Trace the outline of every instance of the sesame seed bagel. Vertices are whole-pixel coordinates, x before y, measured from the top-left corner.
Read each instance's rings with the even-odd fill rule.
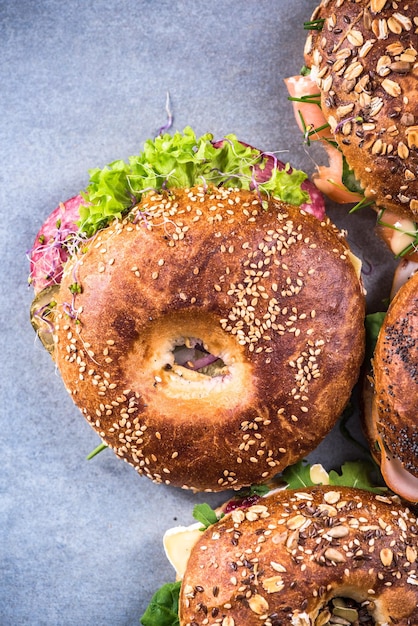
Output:
[[[193,188],[146,196],[128,220],[117,221],[97,234],[84,251],[67,263],[57,300],[54,355],[68,391],[91,425],[115,452],[152,480],[195,490],[222,490],[262,482],[309,453],[332,428],[345,406],[356,381],[363,356],[364,334],[364,294],[344,238],[329,221],[321,221],[289,205],[265,199],[262,206],[256,191]]]
[[[376,205],[389,209],[400,215],[414,219],[418,217],[418,65],[417,61],[418,45],[416,3],[385,0],[323,0],[312,16],[313,20],[325,20],[321,31],[313,31],[308,37],[305,48],[305,59],[320,90],[322,110],[333,132],[337,143],[365,193]]]
[[[418,272],[410,277],[397,293],[391,303],[379,334],[373,360],[373,373],[375,410],[370,419],[371,423],[366,423],[369,432],[374,433],[379,443],[378,456],[384,455],[398,461],[404,469],[415,477],[415,499],[418,503]],[[398,493],[397,484],[389,485]]]
[[[347,487],[314,487],[299,491],[293,490],[277,492],[247,509],[237,509],[206,530],[192,549],[181,588],[179,610],[181,626],[208,624],[259,626],[305,626],[335,624],[351,624],[412,626],[418,623],[418,587],[417,564],[418,521],[415,515],[398,500]]]

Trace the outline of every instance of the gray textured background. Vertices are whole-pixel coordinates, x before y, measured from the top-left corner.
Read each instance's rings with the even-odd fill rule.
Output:
[[[217,139],[230,132],[261,149],[283,151],[282,158],[312,173],[315,164],[303,145],[286,98],[283,78],[300,70],[305,35],[302,25],[315,7],[315,0],[158,1],[58,0],[4,0],[0,2],[0,141],[2,162],[0,167],[2,339],[1,374],[0,573],[0,625],[130,626],[136,624],[154,590],[175,576],[163,553],[161,538],[165,529],[178,523],[190,523],[193,504],[206,500],[216,505],[222,496],[206,497],[151,483],[106,451],[88,463],[85,458],[99,441],[67,395],[50,358],[35,338],[27,316],[32,294],[27,286],[28,266],[26,254],[41,223],[56,205],[86,186],[88,169],[139,152],[144,140],[154,136],[166,120],[165,101],[169,90],[175,119],[173,130],[181,130],[189,123],[198,134],[211,130]],[[371,232],[375,217],[370,212],[347,217],[347,208],[329,207],[336,224],[347,227],[354,251],[364,256],[370,309],[377,309],[388,290],[391,264]],[[359,451],[341,438],[337,427],[313,455],[331,469],[345,459],[356,459]]]

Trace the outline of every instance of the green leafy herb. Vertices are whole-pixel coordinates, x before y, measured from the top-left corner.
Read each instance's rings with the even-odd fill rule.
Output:
[[[75,282],[76,283],[72,283],[69,287],[70,292],[73,294],[77,294],[81,293],[81,286],[79,283]]]
[[[329,124],[326,123],[318,127],[312,128],[312,125],[307,124],[300,110],[298,113],[301,123],[303,133],[306,145],[310,147],[310,138],[314,135],[320,132],[329,128]],[[315,99],[315,95],[311,96],[309,95],[299,98],[295,98],[289,97],[288,99],[307,103],[312,104],[316,104],[321,105]]]
[[[270,488],[268,485],[262,484],[259,484],[255,485],[251,485],[248,489],[248,495],[250,496],[254,494],[259,496],[263,496],[270,492]]]
[[[311,73],[311,68],[307,67],[309,66],[303,65],[300,71],[300,74],[303,76],[309,76]]]
[[[80,218],[79,229],[89,237],[115,218],[119,218],[128,213],[140,200],[144,192],[169,188],[186,188],[197,184],[243,188],[248,190],[254,186],[254,166],[262,171],[268,159],[262,152],[238,141],[234,134],[227,135],[221,143],[214,144],[212,135],[208,133],[197,139],[191,127],[186,127],[183,133],[163,134],[144,143],[143,151],[137,156],[130,157],[128,164],[121,160],[114,161],[102,169],[94,169],[90,171],[90,181],[86,190],[82,194],[85,202],[79,209]],[[301,182],[306,179],[306,174],[296,169],[284,171],[274,167],[270,179],[266,182],[255,184],[258,189],[274,197],[298,206],[309,200],[309,194],[301,189]]]
[[[354,461],[344,463],[341,468],[341,475],[334,470],[329,471],[329,485],[334,486],[342,486],[353,487],[379,493],[385,490],[385,488],[379,487],[372,481],[370,477],[375,467],[372,462],[362,461]],[[305,459],[287,468],[281,475],[283,479],[287,484],[287,488],[292,489],[297,489],[309,487],[315,485],[311,478],[310,472],[311,467]]]
[[[384,320],[386,313],[384,312],[377,312],[372,314],[368,314],[365,319],[366,337],[366,357],[368,361],[370,361],[374,353],[375,348],[378,336]]]
[[[302,460],[295,464],[290,466],[283,471],[282,476],[283,480],[288,484],[288,488],[293,489],[304,488],[310,486],[314,486],[310,476],[310,471],[311,467],[306,460]]]
[[[298,102],[306,104],[315,104],[321,108],[321,98],[320,93],[316,93],[312,94],[307,94],[303,96],[288,96],[288,100],[291,101]]]
[[[362,461],[345,462],[341,468],[341,474],[339,474],[334,470],[329,471],[329,477],[330,485],[341,486],[345,486],[357,488],[377,493],[381,493],[386,488],[377,487],[370,478],[370,476],[374,468],[373,464]]]
[[[203,525],[202,531],[203,530],[216,523],[219,519],[215,511],[206,503],[205,503],[195,505],[193,512],[193,517]]]
[[[355,176],[353,170],[349,166],[344,156],[343,158],[343,166],[342,181],[345,186],[349,191],[363,195],[364,191],[361,185]]]
[[[93,458],[108,447],[105,443],[100,443],[97,447],[88,454],[86,458],[87,460],[91,460]]]
[[[315,30],[322,31],[325,20],[324,18],[320,18],[320,19],[313,20],[305,22],[304,22],[303,26],[305,30]]]
[[[140,621],[143,626],[179,626],[179,616],[178,612],[181,581],[174,582],[163,585],[153,596],[149,604]]]
[[[350,213],[352,213],[356,212],[361,209],[374,205],[374,201],[365,197],[363,197],[355,206],[350,209]]]

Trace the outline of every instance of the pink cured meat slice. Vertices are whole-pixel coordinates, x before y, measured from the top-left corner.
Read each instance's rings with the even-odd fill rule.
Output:
[[[29,252],[30,268],[30,276],[29,281],[37,294],[45,288],[61,283],[63,267],[69,256],[65,242],[67,238],[78,231],[79,207],[83,201],[82,195],[77,195],[62,203],[49,215],[37,234],[32,248]]]

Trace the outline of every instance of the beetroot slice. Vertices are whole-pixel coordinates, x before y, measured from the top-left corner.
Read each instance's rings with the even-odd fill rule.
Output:
[[[82,195],[77,195],[59,205],[48,217],[37,234],[32,248],[29,252],[30,268],[30,276],[29,281],[37,294],[45,288],[61,282],[63,267],[69,256],[67,245],[72,235],[76,235],[78,228],[77,223],[80,217],[78,210],[83,201]]]

